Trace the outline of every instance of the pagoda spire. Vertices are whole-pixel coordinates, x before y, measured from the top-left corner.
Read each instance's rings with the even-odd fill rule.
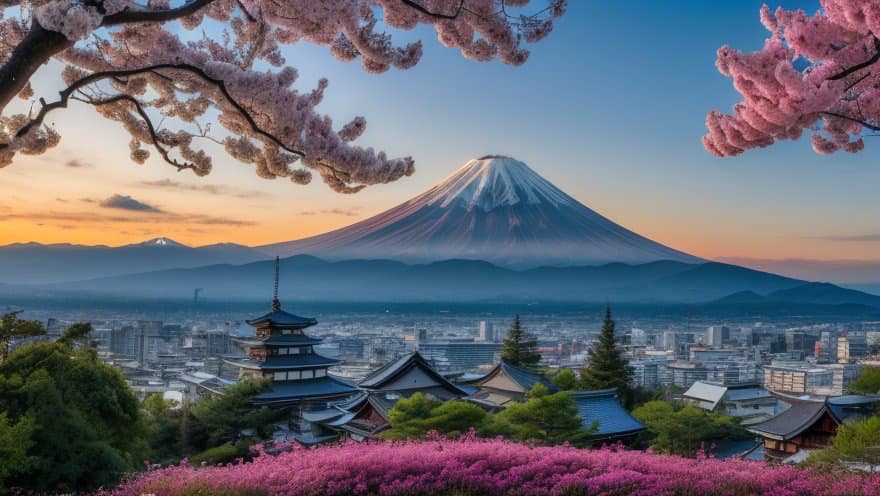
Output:
[[[274,293],[272,303],[272,311],[276,312],[281,310],[281,306],[280,301],[278,297],[279,277],[280,257],[276,256],[275,267],[274,289]]]

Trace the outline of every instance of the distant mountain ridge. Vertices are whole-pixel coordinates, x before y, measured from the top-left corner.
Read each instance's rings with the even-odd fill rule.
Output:
[[[229,243],[191,247],[167,238],[161,237],[137,243],[115,247],[95,245],[20,243],[0,246],[0,273],[6,284],[42,284],[64,282],[175,268],[187,268],[215,264],[241,264],[271,257],[255,248]]]
[[[856,304],[880,308],[880,297],[829,285],[812,283],[714,262],[700,264],[666,261],[638,264],[615,263],[597,266],[546,267],[518,270],[501,267],[484,261],[454,260],[412,265],[390,260],[353,260],[332,262],[306,255],[298,255],[281,260],[282,283],[280,290],[282,298],[336,301],[555,301],[574,302],[717,303],[728,297],[731,303],[761,303],[767,301],[814,304]],[[205,296],[216,300],[263,301],[271,297],[274,262],[268,260],[239,265],[216,265],[186,269],[165,270],[46,286],[55,291],[75,291],[135,298],[189,298],[194,287],[205,288]],[[832,301],[821,302],[822,295],[836,295]]]
[[[427,263],[453,259],[483,260],[506,267],[529,268],[544,266],[601,265],[614,262],[637,264],[663,260],[698,263],[701,259],[655,242],[612,222],[565,193],[520,161],[504,156],[491,155],[470,161],[431,189],[391,209],[341,229],[304,239],[256,247],[270,254],[284,256],[311,254],[331,261],[383,258],[413,263]]]

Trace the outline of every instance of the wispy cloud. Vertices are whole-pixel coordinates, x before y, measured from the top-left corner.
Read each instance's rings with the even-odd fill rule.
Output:
[[[134,211],[156,213],[161,213],[162,211],[158,208],[138,200],[126,195],[115,194],[99,202],[100,207]]]
[[[360,207],[353,207],[349,209],[334,208],[332,209],[313,210],[301,211],[298,215],[304,215],[308,216],[315,215],[335,215],[346,216],[351,217],[359,215]]]
[[[844,235],[832,235],[812,236],[806,238],[808,239],[829,241],[848,242],[880,242],[880,233],[864,233],[866,234]]]
[[[68,160],[69,161],[65,162],[65,166],[73,168],[84,168],[93,167],[92,163],[84,162],[76,158]]]
[[[254,198],[264,195],[259,191],[219,185],[207,184],[190,184],[172,180],[166,179],[151,181],[143,181],[135,184],[143,187],[181,191],[192,191],[221,196],[231,196],[241,198]]]
[[[0,215],[0,220],[23,220],[37,223],[41,222],[74,225],[81,223],[99,223],[152,224],[173,224],[219,226],[245,226],[254,225],[256,222],[223,217],[198,214],[176,214],[165,212],[160,212],[154,215],[134,217],[130,216],[112,215],[90,212],[69,212],[50,211],[46,212],[36,212],[14,213]]]

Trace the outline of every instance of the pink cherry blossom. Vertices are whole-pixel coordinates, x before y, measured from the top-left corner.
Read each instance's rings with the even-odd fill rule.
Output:
[[[811,16],[801,10],[788,11],[779,7],[774,13],[766,4],[760,11],[760,20],[770,33],[762,49],[752,53],[745,53],[726,46],[718,50],[717,66],[720,72],[732,79],[734,87],[742,96],[742,101],[734,105],[732,115],[713,110],[706,117],[707,134],[702,139],[705,149],[718,156],[736,156],[749,149],[769,146],[778,140],[799,139],[805,130],[810,133],[814,151],[825,154],[841,150],[856,152],[864,147],[863,132],[880,130],[880,73],[875,69],[880,56],[880,4],[870,0],[821,0],[822,9]]]

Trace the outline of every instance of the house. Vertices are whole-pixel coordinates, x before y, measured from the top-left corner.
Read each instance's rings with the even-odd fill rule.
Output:
[[[478,390],[466,399],[490,410],[495,411],[502,409],[512,403],[524,400],[528,392],[537,384],[543,384],[552,393],[559,392],[558,388],[542,375],[510,364],[502,361],[483,377],[473,381],[469,384]]]
[[[352,398],[331,405],[326,409],[305,414],[308,421],[320,423],[323,427],[340,432],[356,440],[374,437],[389,427],[388,413],[397,401],[418,392],[442,401],[465,397],[469,391],[453,383],[433,369],[418,352],[413,352],[389,363],[371,373],[358,383],[359,393]]]
[[[791,407],[775,417],[749,427],[749,431],[763,438],[765,460],[789,463],[803,461],[812,449],[821,449],[827,447],[836,433],[838,426],[845,422],[861,419],[873,414],[876,406],[880,401],[880,396],[865,396],[850,395],[837,397],[829,397],[823,400],[810,399],[802,400],[791,400]]]
[[[684,402],[710,412],[719,412],[739,419],[743,425],[752,425],[768,420],[780,412],[778,400],[765,389],[756,385],[745,385],[729,386],[718,383],[702,381],[697,381],[681,396]]]
[[[628,441],[647,428],[646,426],[632,416],[620,403],[616,388],[591,391],[575,391],[570,394],[576,406],[585,429],[591,429],[595,426],[597,430],[591,435],[591,440],[597,443],[617,441]]]

